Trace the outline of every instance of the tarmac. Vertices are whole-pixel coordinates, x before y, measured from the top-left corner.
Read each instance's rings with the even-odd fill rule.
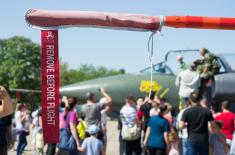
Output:
[[[107,126],[107,137],[108,141],[107,146],[106,155],[119,155],[119,143],[118,139],[119,135],[119,132],[117,128],[117,121],[108,121]],[[24,151],[23,155],[36,155],[36,154],[31,148],[31,142],[30,137],[32,136],[27,136],[28,145],[27,146]],[[8,153],[8,155],[16,155],[16,150],[15,150],[17,146],[17,142],[16,142],[13,150],[10,150]],[[45,145],[44,150],[46,150],[47,145],[46,147]]]

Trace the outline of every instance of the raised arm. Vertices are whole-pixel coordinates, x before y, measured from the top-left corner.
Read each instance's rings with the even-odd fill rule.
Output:
[[[111,105],[112,103],[112,99],[108,94],[104,88],[100,88],[100,91],[102,95],[106,98],[106,100],[105,104],[107,105]]]
[[[11,114],[14,112],[13,105],[11,101],[10,97],[7,92],[5,88],[2,86],[0,86],[0,97],[2,101],[1,100],[2,104],[0,106],[0,118]]]

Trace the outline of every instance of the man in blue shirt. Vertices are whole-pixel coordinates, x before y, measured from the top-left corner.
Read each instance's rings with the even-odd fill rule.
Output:
[[[0,155],[7,155],[8,149],[9,147],[9,149],[13,148],[14,144],[14,140],[13,140],[11,131],[12,125],[11,127],[12,123],[12,117],[13,116],[10,115],[0,118]]]

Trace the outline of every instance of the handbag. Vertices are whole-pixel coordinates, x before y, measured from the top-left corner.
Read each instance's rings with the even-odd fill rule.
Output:
[[[58,148],[61,149],[70,151],[71,150],[76,150],[77,148],[75,140],[70,130],[69,124],[70,114],[69,112],[66,117],[66,127],[61,129],[60,130],[60,141],[58,145]]]
[[[136,123],[135,125],[131,127],[127,125],[124,125],[121,132],[121,135],[124,140],[131,141],[139,139],[141,136],[141,129]]]

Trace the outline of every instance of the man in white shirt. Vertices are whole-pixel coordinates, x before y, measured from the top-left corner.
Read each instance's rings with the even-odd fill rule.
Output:
[[[200,76],[196,71],[195,66],[196,65],[193,64],[189,65],[188,69],[185,70],[180,72],[177,76],[175,83],[178,88],[179,86],[179,96],[181,97],[184,108],[185,107],[189,97],[191,93],[196,92],[197,92],[200,85]]]

